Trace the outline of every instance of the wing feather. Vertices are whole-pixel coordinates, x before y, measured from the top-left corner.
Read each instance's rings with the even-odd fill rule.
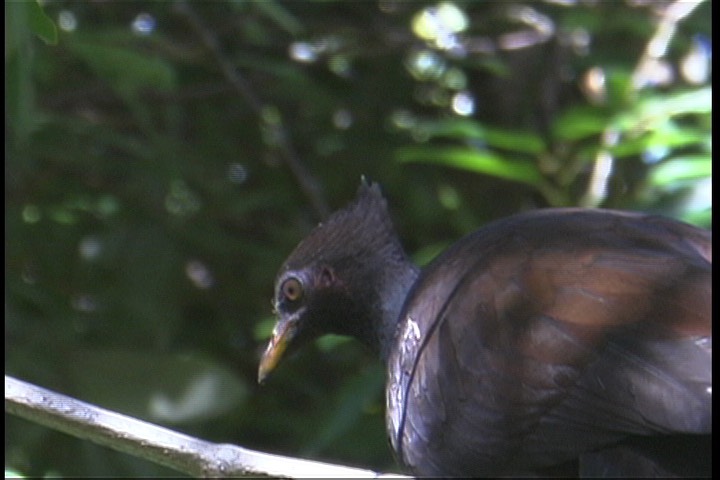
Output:
[[[412,352],[390,362],[390,367],[403,365],[403,374],[390,379],[405,392],[400,405],[388,403],[401,459],[424,473],[434,473],[433,467],[456,465],[457,472],[475,471],[480,474],[519,473],[574,460],[587,450],[595,450],[633,435],[711,432],[711,234],[673,221],[633,214],[568,209],[520,215],[495,223],[464,239],[428,267],[412,291],[401,318],[401,326],[411,318],[420,334]]]

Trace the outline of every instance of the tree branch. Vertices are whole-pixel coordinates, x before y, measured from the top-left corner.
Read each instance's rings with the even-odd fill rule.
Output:
[[[205,441],[140,420],[95,406],[5,375],[5,408],[7,412],[38,424],[138,457],[148,460],[196,477],[269,476],[295,478],[309,477],[396,478],[410,478],[395,474],[380,474],[367,470],[259,452],[228,444],[218,444]]]
[[[205,26],[189,4],[183,1],[173,3],[173,7],[176,12],[183,16],[200,38],[203,44],[220,68],[224,76],[260,119],[271,132],[270,136],[281,157],[299,183],[300,188],[309,200],[319,219],[323,220],[329,215],[329,209],[321,194],[319,184],[312,175],[305,167],[298,156],[280,119],[267,120],[269,106],[256,94],[248,81],[239,73],[235,67],[225,56],[215,35],[209,28]]]

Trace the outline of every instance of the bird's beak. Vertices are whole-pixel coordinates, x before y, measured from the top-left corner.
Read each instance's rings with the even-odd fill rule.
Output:
[[[274,370],[282,358],[288,346],[292,341],[296,334],[297,330],[297,319],[294,317],[280,319],[276,324],[273,330],[272,336],[261,359],[258,372],[258,381],[261,385],[270,373]]]

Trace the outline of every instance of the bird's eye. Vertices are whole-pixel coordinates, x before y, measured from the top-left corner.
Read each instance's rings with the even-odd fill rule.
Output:
[[[283,282],[280,289],[283,296],[286,300],[293,302],[299,300],[303,294],[303,290],[301,282],[296,277],[290,277]]]

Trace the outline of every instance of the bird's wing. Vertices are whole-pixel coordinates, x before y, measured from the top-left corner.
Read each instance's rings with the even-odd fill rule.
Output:
[[[562,212],[531,214],[496,223],[459,242],[428,269],[414,289],[401,318],[401,333],[418,332],[414,354],[400,355],[403,413],[395,421],[399,424],[401,457],[432,472],[435,466],[457,465],[458,471],[521,472],[576,459],[580,453],[619,441],[630,434],[681,433],[706,433],[711,431],[711,246],[710,234],[672,221],[632,215],[569,210]]]

